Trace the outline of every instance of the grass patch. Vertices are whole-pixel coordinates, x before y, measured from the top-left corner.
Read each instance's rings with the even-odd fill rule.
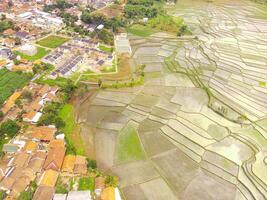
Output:
[[[62,118],[65,123],[65,126],[60,130],[65,134],[67,141],[67,146],[74,147],[75,149],[76,154],[81,155],[85,155],[85,146],[83,141],[79,133],[79,129],[76,124],[74,114],[74,106],[70,104],[65,104],[59,112],[59,117]]]
[[[25,59],[31,62],[35,61],[42,58],[50,52],[50,50],[46,50],[46,49],[41,47],[37,47],[37,53],[35,55],[31,56],[29,56],[20,52],[21,51],[16,51],[14,52],[15,54],[20,56],[23,59]]]
[[[136,129],[133,124],[129,123],[120,131],[119,136],[118,146],[117,153],[117,161],[119,162],[123,162],[137,160],[141,160],[145,158],[145,155],[139,139],[137,130]]]
[[[176,17],[168,15],[158,15],[157,17],[150,19],[149,20],[146,25],[139,24],[135,24],[128,28],[127,27],[127,32],[141,37],[147,37],[154,33],[162,31],[165,32],[172,33],[179,36],[184,35],[191,35],[191,33],[187,26],[185,24],[184,19],[180,17]]]
[[[49,36],[38,41],[36,43],[42,46],[50,48],[56,48],[61,45],[68,41],[70,39],[54,35],[50,35],[52,36]]]
[[[74,130],[76,125],[74,115],[74,108],[71,104],[67,104],[65,105],[64,105],[62,109],[61,109],[59,113],[59,117],[60,117],[65,121],[66,125],[62,130],[66,135],[70,135]]]
[[[132,27],[127,28],[127,32],[132,34],[135,35],[142,37],[147,37],[156,32],[157,31],[149,26],[147,26],[139,24],[135,24],[131,26]]]
[[[99,48],[100,50],[108,53],[112,53],[113,51],[113,47],[109,47],[105,45],[101,44],[100,43]]]
[[[259,81],[259,86],[264,87],[266,87],[266,83],[262,81]]]
[[[17,72],[10,71],[5,68],[1,68],[3,69],[0,69],[0,104],[4,103],[5,100],[14,93],[15,90],[21,88],[27,84],[32,77],[32,75],[27,73]]]
[[[67,79],[63,77],[58,77],[55,79],[45,79],[45,77],[50,71],[47,73],[46,73],[38,79],[35,82],[39,84],[46,84],[50,86],[58,86],[62,87],[60,86],[66,85],[66,84],[68,80],[69,79]]]
[[[59,177],[56,184],[56,193],[65,194],[69,193],[68,192],[68,185],[63,183],[62,179],[60,178],[62,177]]]
[[[93,191],[94,189],[95,182],[93,177],[83,177],[79,179],[78,190],[88,190]]]

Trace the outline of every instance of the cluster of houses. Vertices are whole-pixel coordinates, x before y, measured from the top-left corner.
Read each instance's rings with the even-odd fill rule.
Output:
[[[22,116],[23,121],[31,123],[37,123],[39,119],[42,115],[42,110],[46,103],[52,101],[56,99],[56,94],[58,90],[58,87],[51,87],[47,85],[40,85],[33,83],[32,83],[27,86],[24,87],[21,91],[17,91],[12,94],[8,99],[1,109],[6,119],[10,119],[13,120],[17,118],[19,114],[23,111],[24,114]],[[31,94],[29,95],[32,97],[25,100],[22,98],[22,94],[26,92]],[[22,107],[16,106],[15,107],[16,102],[20,98],[23,102],[21,106]]]
[[[95,188],[93,192],[88,190],[84,191],[78,191],[77,188],[65,194],[56,194],[57,180],[62,177],[66,180],[88,176],[87,158],[84,156],[68,154],[63,133],[59,133],[57,129],[54,125],[42,126],[35,126],[41,114],[41,111],[46,102],[56,101],[58,88],[45,85],[39,85],[34,83],[30,83],[20,91],[15,91],[4,104],[1,110],[4,114],[4,120],[9,119],[15,120],[23,109],[25,112],[22,116],[24,126],[17,135],[4,145],[2,150],[5,154],[0,160],[0,190],[5,192],[8,200],[17,199],[23,191],[31,190],[34,182],[38,185],[33,196],[33,200],[121,200],[120,193],[118,188],[110,187],[106,187],[104,177],[99,177],[95,178]],[[16,101],[22,97],[25,90],[31,96],[30,100],[21,100],[23,101],[21,106],[16,105]]]
[[[106,52],[99,49],[99,43],[95,41],[88,37],[89,38],[74,38],[66,43],[60,46],[53,51],[42,59],[42,61],[56,66],[56,70],[52,72],[48,77],[54,79],[59,76],[67,77],[76,72],[82,72],[90,70],[92,71],[99,72],[103,66],[108,67],[112,67],[114,56],[114,52]]]
[[[15,199],[19,197],[20,193],[26,190],[30,186],[32,182],[36,182],[38,186],[33,198],[35,200],[52,200],[55,192],[55,188],[59,175],[73,177],[86,175],[87,171],[87,164],[86,157],[82,156],[66,155],[66,151],[64,137],[60,136],[55,136],[57,129],[53,126],[42,126],[38,127],[30,124],[29,127],[21,134],[11,140],[10,143],[4,145],[3,150],[6,154],[0,163],[0,189],[6,191],[9,197]]]
[[[19,21],[25,22],[29,22],[35,26],[37,27],[46,28],[54,28],[59,30],[62,26],[63,25],[63,21],[61,18],[46,12],[41,11],[38,9],[32,8],[34,9],[31,9],[26,12],[21,13],[15,17]]]

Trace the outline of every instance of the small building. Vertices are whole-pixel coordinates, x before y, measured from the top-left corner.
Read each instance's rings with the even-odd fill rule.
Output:
[[[4,144],[3,147],[3,152],[10,153],[14,153],[19,152],[17,151],[21,148],[17,145],[15,144]]]
[[[29,56],[32,56],[36,54],[37,53],[37,49],[36,46],[29,44],[24,44],[26,45],[22,45],[19,49],[20,52]]]
[[[119,192],[118,188],[110,187],[108,187],[104,189],[101,195],[101,200],[122,200],[122,199]]]
[[[34,173],[38,173],[41,172],[43,164],[45,161],[46,157],[46,153],[41,151],[38,151],[34,153],[31,158],[28,164],[28,168],[32,169],[32,171],[36,172]]]
[[[7,48],[1,48],[0,51],[0,59],[9,59],[13,57],[13,53],[12,53],[11,49]]]
[[[36,151],[38,147],[38,144],[36,142],[32,141],[28,141],[25,146],[24,149],[27,153],[32,153]]]
[[[43,166],[43,167],[45,170],[52,169],[56,171],[60,171],[61,167],[63,163],[64,158],[66,149],[64,148],[66,147],[60,147],[56,148],[51,148],[49,149],[47,157]]]
[[[58,130],[53,126],[31,126],[25,131],[25,135],[30,139],[36,140],[42,142],[48,143],[54,139],[55,132]]]
[[[18,31],[15,35],[17,36],[15,37],[21,38],[19,39],[26,40],[30,38],[30,37],[29,33],[25,31]]]
[[[23,152],[18,154],[14,157],[14,160],[12,164],[15,166],[20,167],[25,167],[28,163],[30,157],[29,154],[25,153],[27,152]]]
[[[21,96],[21,92],[14,92],[8,99],[2,108],[1,111],[5,114],[15,105],[15,101]]]
[[[74,155],[66,155],[63,162],[62,168],[61,172],[62,170],[62,172],[73,173],[74,168],[75,164],[75,159],[76,159]]]
[[[50,170],[46,170],[42,175],[39,185],[43,186],[54,187],[56,184],[59,174],[59,172],[49,169]]]
[[[55,194],[53,198],[53,200],[66,200],[67,196],[67,194]]]
[[[36,191],[34,195],[32,200],[52,200],[54,195],[55,189],[53,187],[43,186],[39,186]]]
[[[3,42],[3,45],[7,47],[12,48],[14,47],[16,43],[15,39],[11,38],[5,38]]]
[[[8,36],[9,37],[15,34],[17,32],[12,29],[6,29],[5,32],[4,30],[2,34],[5,36]]]
[[[84,191],[72,191],[68,193],[67,200],[92,200],[90,191],[88,190]]]
[[[81,175],[85,175],[87,172],[87,162],[86,157],[78,155],[77,155],[75,160],[74,169],[74,171],[73,169],[74,174]]]
[[[97,197],[101,197],[100,196],[105,187],[105,178],[103,177],[96,177],[95,180],[95,190],[94,190]]]

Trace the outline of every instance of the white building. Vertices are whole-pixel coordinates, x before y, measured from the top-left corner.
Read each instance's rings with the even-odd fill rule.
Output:
[[[21,53],[25,54],[29,56],[32,56],[36,54],[37,53],[37,49],[34,45],[28,44],[26,44],[24,45],[19,48],[20,52],[23,52]]]

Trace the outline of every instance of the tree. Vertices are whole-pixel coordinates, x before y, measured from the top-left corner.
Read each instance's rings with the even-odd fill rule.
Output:
[[[6,20],[6,15],[5,14],[1,14],[1,20]]]
[[[32,99],[32,93],[30,91],[26,90],[25,89],[22,93],[22,98],[25,99],[29,100],[30,102]]]
[[[15,102],[16,105],[20,108],[22,108],[22,103],[20,99],[16,99]]]
[[[21,39],[19,37],[15,37],[15,45],[21,45]]]
[[[55,125],[58,129],[64,127],[65,126],[65,122],[61,119],[63,118],[57,117],[55,119]]]
[[[8,119],[8,120],[2,123],[0,127],[0,134],[1,136],[6,135],[10,136],[8,137],[13,137],[17,134],[20,129],[20,127],[15,121]]]
[[[123,27],[125,26],[125,22],[122,18],[116,17],[111,18],[110,20],[106,21],[105,26],[105,27],[113,29],[111,30],[116,33],[117,32],[119,27]]]
[[[4,114],[0,109],[0,121],[3,119],[4,115]]]
[[[64,94],[64,101],[68,101],[70,98],[73,92],[75,91],[76,87],[73,82],[74,81],[68,80],[66,84],[61,88],[61,92],[65,93]]]
[[[97,167],[97,165],[96,160],[91,159],[87,158],[87,168],[90,169],[96,169]]]
[[[118,183],[118,178],[114,176],[108,175],[105,179],[105,185],[109,187],[109,186],[113,187],[117,187]]]
[[[112,33],[105,29],[103,29],[97,33],[97,37],[106,44],[111,45],[115,44],[114,43],[114,37]]]

